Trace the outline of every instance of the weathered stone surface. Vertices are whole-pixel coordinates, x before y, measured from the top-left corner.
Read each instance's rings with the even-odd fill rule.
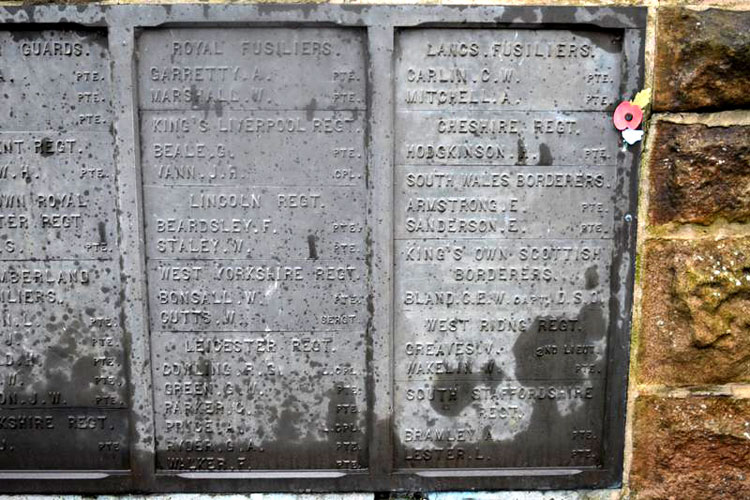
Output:
[[[750,380],[750,237],[730,240],[712,241],[668,241],[656,240],[648,243],[643,257],[644,267],[643,321],[638,351],[639,382],[675,384],[679,385],[724,383]]]
[[[750,492],[750,401],[745,399],[712,398],[667,399],[654,396],[648,396],[637,399],[634,433],[633,465],[631,475],[631,487],[637,499],[718,498],[749,498]]]
[[[410,491],[618,488],[622,474],[629,331],[634,265],[638,148],[619,148],[610,113],[618,101],[643,89],[646,8],[445,6],[239,5],[215,4],[9,7],[0,13],[0,355],[0,492],[80,493]]]
[[[660,121],[656,125],[654,149],[650,159],[650,218],[652,223],[659,224],[670,222],[709,224],[719,216],[731,221],[750,220],[750,141],[750,126],[710,127],[700,124],[682,124]]]
[[[750,104],[750,12],[710,9],[703,11],[696,11],[674,7],[659,8],[657,27],[657,44],[655,66],[655,96],[654,107],[655,111],[742,108]]]

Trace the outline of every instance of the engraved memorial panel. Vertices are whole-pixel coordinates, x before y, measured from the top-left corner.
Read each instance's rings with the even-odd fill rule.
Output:
[[[108,470],[129,468],[127,363],[121,321],[121,283],[116,208],[116,190],[113,148],[109,60],[106,33],[98,31],[48,29],[0,31],[0,99],[3,103],[0,118],[0,416],[0,469],[87,469]]]
[[[396,466],[401,469],[598,467],[602,464],[610,296],[609,283],[614,255],[615,198],[623,185],[617,131],[611,126],[611,109],[620,96],[622,35],[601,32],[519,29],[416,29],[399,31],[396,50],[395,236],[394,347]]]
[[[615,106],[641,89],[646,8],[589,7],[213,4],[48,5],[0,8],[0,492],[54,494],[526,490],[619,487],[622,471],[630,322],[634,271],[638,145],[626,145],[611,121]]]
[[[268,29],[185,29],[145,31],[139,38],[139,81],[142,173],[155,412],[157,468],[175,470],[358,469],[367,467],[365,331],[368,324],[366,246],[366,53],[363,32],[351,29],[272,28]]]

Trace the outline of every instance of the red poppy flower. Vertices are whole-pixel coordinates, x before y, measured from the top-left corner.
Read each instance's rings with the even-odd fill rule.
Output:
[[[641,122],[643,117],[643,113],[640,107],[637,106],[628,101],[622,101],[617,107],[614,113],[613,120],[614,126],[621,131],[627,129],[637,129]]]

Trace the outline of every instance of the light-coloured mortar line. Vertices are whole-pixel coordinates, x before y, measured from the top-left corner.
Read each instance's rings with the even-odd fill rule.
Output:
[[[702,11],[714,8],[720,8],[724,10],[732,10],[743,11],[750,10],[750,0],[717,0],[702,2],[698,4],[689,0],[659,0],[659,6],[666,7],[682,7],[696,11]]]
[[[677,387],[669,385],[655,384],[640,384],[637,388],[639,395],[657,396],[667,398],[680,398],[684,399],[698,397],[730,397],[736,399],[750,399],[750,383],[728,383],[730,384],[716,385],[682,386]]]
[[[639,165],[638,206],[636,239],[636,255],[631,328],[629,377],[626,405],[626,422],[625,429],[623,471],[623,486],[619,498],[630,498],[631,494],[629,486],[633,458],[634,410],[637,395],[637,380],[638,366],[637,353],[641,329],[642,307],[642,274],[640,265],[643,247],[647,236],[646,232],[648,211],[648,181],[649,171],[647,158],[653,141],[653,134],[649,133],[651,129],[650,122],[646,121],[643,128],[647,132],[643,142]],[[654,78],[654,65],[657,25],[657,10],[649,7],[644,43],[644,88],[653,88]]]
[[[750,223],[732,223],[720,218],[710,225],[704,225],[685,223],[672,223],[656,226],[649,226],[646,230],[646,238],[656,240],[717,240],[750,236]]]
[[[655,121],[659,122],[663,121],[672,123],[685,124],[700,124],[712,127],[750,126],[750,110],[730,110],[717,112],[697,113],[659,113],[655,115]]]

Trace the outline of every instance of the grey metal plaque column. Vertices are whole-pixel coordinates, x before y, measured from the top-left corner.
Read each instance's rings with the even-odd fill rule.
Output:
[[[0,90],[4,103],[0,118],[0,350],[0,468],[20,472],[2,474],[8,480],[24,471],[69,470],[67,477],[94,477],[108,474],[84,472],[129,469],[129,398],[127,380],[128,361],[124,345],[120,310],[122,303],[117,217],[117,193],[112,130],[110,61],[106,31],[73,29],[61,26],[48,29],[17,29],[0,32]]]
[[[408,29],[398,33],[396,62],[395,219],[394,431],[397,444],[396,465],[402,469],[442,469],[449,476],[452,469],[526,468],[529,474],[568,475],[603,466],[602,438],[605,427],[608,328],[610,313],[610,278],[614,249],[618,168],[622,163],[617,132],[611,124],[611,109],[620,99],[622,32],[508,29]]]
[[[142,174],[154,388],[157,470],[202,471],[358,469],[367,468],[365,329],[368,323],[367,301],[365,164],[366,98],[366,46],[362,30],[299,27],[262,29],[163,29],[143,31],[138,42]]]

